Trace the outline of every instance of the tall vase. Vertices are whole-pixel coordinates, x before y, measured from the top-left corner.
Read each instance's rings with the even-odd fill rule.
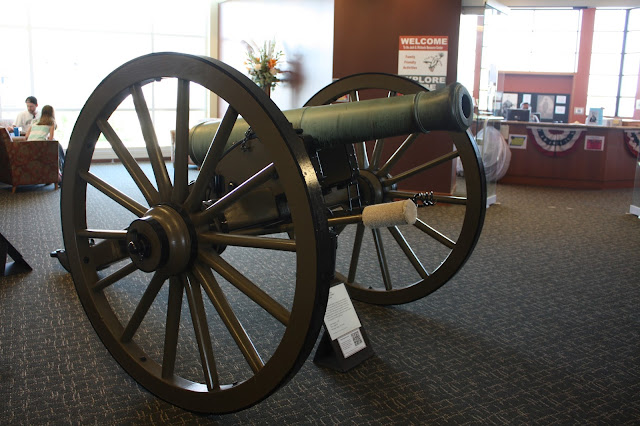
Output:
[[[270,97],[271,87],[271,85],[269,84],[265,86],[264,85],[263,89],[266,94]]]

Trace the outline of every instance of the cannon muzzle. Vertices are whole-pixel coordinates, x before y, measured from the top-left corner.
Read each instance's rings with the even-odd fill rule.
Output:
[[[438,90],[419,92],[415,94],[361,101],[309,107],[285,111],[284,114],[294,127],[302,130],[304,134],[312,137],[317,148],[322,148],[420,132],[424,133],[437,130],[452,131],[464,131],[471,125],[473,108],[472,99],[467,90],[459,82]],[[198,164],[202,163],[218,127],[219,120],[202,122],[190,130],[190,151],[192,159]],[[243,139],[249,126],[242,120],[238,120],[230,136],[227,148]]]

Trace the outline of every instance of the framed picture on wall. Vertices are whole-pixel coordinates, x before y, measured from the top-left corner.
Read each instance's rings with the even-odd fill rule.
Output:
[[[534,112],[540,113],[540,118],[544,120],[553,120],[554,116],[555,96],[551,95],[537,95],[536,103],[536,111]]]
[[[501,115],[506,118],[507,114],[507,109],[519,108],[518,101],[518,93],[503,93],[501,103],[502,101]]]

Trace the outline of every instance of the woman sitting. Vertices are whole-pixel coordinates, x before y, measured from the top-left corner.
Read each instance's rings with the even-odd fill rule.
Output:
[[[38,121],[33,123],[27,132],[26,137],[28,141],[49,140],[54,140],[54,131],[56,126],[54,109],[50,105],[46,105],[42,108],[41,115]],[[62,171],[64,166],[65,154],[62,146],[58,142],[58,152],[59,184],[62,185]]]
[[[49,105],[45,105],[42,109],[41,116],[38,121],[33,123],[26,133],[26,137],[28,141],[37,140],[54,140],[55,117],[53,108]]]

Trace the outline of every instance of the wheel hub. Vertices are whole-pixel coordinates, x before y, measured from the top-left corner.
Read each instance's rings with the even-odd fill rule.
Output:
[[[127,248],[131,259],[137,268],[146,272],[151,272],[159,270],[169,275],[175,275],[186,269],[196,255],[196,246],[195,229],[189,218],[173,206],[163,204],[153,207],[142,217],[133,221],[127,230]]]
[[[367,170],[360,170],[360,174],[358,178],[358,181],[360,189],[360,193],[363,204],[368,205],[377,204],[383,202],[384,196],[384,190],[379,178],[373,173]]]

